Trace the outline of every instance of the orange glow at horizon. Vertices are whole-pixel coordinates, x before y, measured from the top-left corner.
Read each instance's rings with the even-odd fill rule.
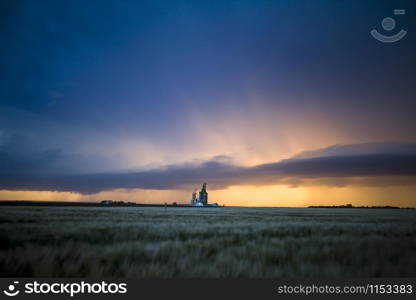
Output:
[[[416,192],[416,187],[412,186],[370,187],[354,187],[350,186],[344,187],[313,186],[295,187],[289,187],[282,185],[258,186],[246,186],[233,186],[220,190],[209,190],[209,203],[218,203],[219,205],[234,206],[281,207],[305,207],[313,205],[338,205],[351,204],[357,206],[387,206],[416,207],[416,202],[414,196]],[[96,194],[84,195],[78,193],[45,191],[12,191],[4,190],[0,191],[0,200],[26,200],[49,201],[71,201],[98,202],[104,200],[109,200],[142,203],[170,203],[175,202],[183,204],[189,203],[190,197],[190,191],[178,190],[155,190],[133,189],[129,190],[119,189],[120,190],[104,191]]]
[[[133,135],[129,134],[109,137],[101,136],[88,144],[82,149],[88,153],[100,153],[119,156],[121,159],[118,166],[120,170],[126,169],[147,168],[198,161],[204,161],[217,156],[229,156],[235,164],[245,166],[253,166],[259,164],[270,163],[289,158],[301,152],[328,147],[337,144],[349,144],[371,142],[383,142],[387,138],[380,132],[368,132],[364,130],[351,132],[351,124],[334,119],[322,112],[310,107],[305,107],[300,111],[294,111],[288,108],[267,109],[268,105],[263,100],[255,98],[244,107],[227,106],[225,99],[222,113],[207,114],[199,107],[190,106],[186,124],[193,125],[177,129],[176,135],[174,140],[168,138],[154,139],[150,136]],[[398,135],[390,135],[389,140],[400,141],[406,141],[406,137]]]

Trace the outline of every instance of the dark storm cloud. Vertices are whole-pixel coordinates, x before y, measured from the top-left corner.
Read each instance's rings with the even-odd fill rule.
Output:
[[[251,113],[253,106],[261,112],[279,112],[286,108],[295,115],[304,115],[308,106],[334,120],[360,141],[380,138],[398,140],[415,140],[414,96],[415,44],[410,33],[416,31],[415,25],[407,15],[397,19],[397,27],[408,29],[409,35],[400,44],[384,46],[370,37],[369,30],[380,24],[381,18],[391,13],[397,5],[388,0],[377,1],[377,5],[364,1],[330,1],[326,0],[270,1],[255,0],[241,1],[162,1],[53,1],[8,1],[0,1],[0,61],[1,69],[0,92],[0,127],[26,134],[34,135],[47,146],[80,151],[82,139],[94,143],[98,136],[86,133],[96,130],[114,136],[128,135],[151,140],[162,140],[175,145],[194,137],[188,120],[194,107],[201,108],[205,117],[222,114],[228,105],[232,113],[240,108]],[[52,130],[36,126],[35,120],[17,114],[11,117],[4,108],[36,113],[41,119],[70,130],[73,137],[68,138],[68,132],[56,136]],[[411,12],[415,1],[401,1],[401,6]],[[252,99],[265,98],[261,105]]]
[[[5,173],[4,168],[0,175],[0,189],[19,190],[45,190],[68,191],[87,193],[95,193],[103,190],[140,188],[147,189],[168,189],[189,188],[207,180],[212,188],[224,188],[231,185],[250,184],[258,185],[273,184],[287,184],[294,185],[301,184],[306,180],[324,179],[326,185],[354,184],[354,178],[373,178],[367,182],[371,185],[377,185],[377,178],[390,178],[390,182],[395,182],[391,177],[406,178],[406,184],[416,184],[416,180],[408,179],[416,175],[416,157],[415,144],[370,144],[337,146],[314,152],[316,157],[308,158],[294,158],[272,163],[259,165],[252,167],[244,167],[232,165],[227,157],[218,157],[206,162],[167,166],[162,168],[132,172],[105,173],[95,174],[69,174],[45,175],[42,169],[37,172],[29,168],[32,172],[24,171],[20,164],[16,164],[15,172]],[[41,157],[57,159],[56,154],[44,153],[44,156],[35,156],[34,163],[39,163]],[[13,170],[10,162],[17,161],[16,159],[10,159],[10,155],[6,159],[9,164],[6,168]],[[332,148],[330,156],[316,156],[316,153],[326,153]],[[364,148],[368,150],[364,154],[359,152]],[[4,166],[7,161],[3,159],[0,163]],[[373,153],[369,153],[368,149],[372,149]],[[391,150],[383,153],[384,149]],[[350,178],[353,180],[344,180]],[[334,150],[338,150],[339,154]]]
[[[88,171],[97,170],[97,166],[101,166],[101,170],[110,168],[110,162],[104,157],[97,155],[91,155],[71,153],[60,148],[50,148],[46,149],[37,146],[35,142],[36,138],[31,138],[26,135],[10,134],[0,131],[0,180],[7,180],[4,178],[37,178],[40,176],[50,176],[76,174],[82,174]]]
[[[55,190],[89,193],[116,188],[145,188],[166,189],[191,186],[206,180],[212,186],[219,188],[235,184],[301,184],[310,179],[323,178],[330,184],[339,184],[353,176],[414,177],[414,149],[403,151],[396,145],[386,146],[372,145],[377,151],[356,148],[370,146],[338,146],[301,155],[289,160],[247,168],[233,165],[229,159],[217,157],[207,162],[168,166],[157,169],[115,173],[122,166],[117,147],[121,137],[160,149],[163,157],[192,145],[188,140],[205,145],[206,137],[189,129],[211,125],[210,117],[241,109],[251,117],[255,106],[263,120],[263,111],[278,116],[281,111],[288,111],[287,118],[297,121],[297,116],[306,116],[310,106],[342,129],[339,135],[355,141],[378,140],[416,141],[415,130],[414,72],[416,68],[414,34],[416,27],[410,15],[415,1],[402,1],[400,7],[391,1],[332,1],[327,0],[269,1],[254,0],[244,1],[86,1],[19,1],[0,1],[0,76],[0,189]],[[378,28],[383,17],[391,14],[393,8],[404,8],[410,13],[397,19],[397,28],[404,28],[410,33],[399,44],[383,45],[371,38],[369,29]],[[138,165],[153,163],[138,153]],[[290,132],[283,122],[269,126]],[[310,133],[320,132],[323,127],[311,125]],[[188,119],[194,115],[194,107],[199,108],[194,122]],[[266,98],[259,103],[251,98]],[[126,151],[133,148],[127,142]],[[196,150],[194,156],[204,155]],[[278,135],[264,139],[278,139]],[[236,125],[235,132],[243,130]]]

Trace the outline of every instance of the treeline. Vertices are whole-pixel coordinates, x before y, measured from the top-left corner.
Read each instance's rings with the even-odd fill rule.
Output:
[[[345,204],[347,205],[329,206],[310,206],[307,208],[357,208],[374,209],[414,209],[412,208],[402,208],[394,206],[354,206],[351,204]]]

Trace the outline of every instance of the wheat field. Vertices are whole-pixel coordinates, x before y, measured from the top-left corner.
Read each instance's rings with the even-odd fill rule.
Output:
[[[119,277],[142,278],[209,278],[242,277],[256,278],[293,277],[416,277],[416,210],[379,209],[277,208],[230,208],[91,207],[0,207],[0,277]]]

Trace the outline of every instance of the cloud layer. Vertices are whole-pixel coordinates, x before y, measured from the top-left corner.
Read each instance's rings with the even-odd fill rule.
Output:
[[[3,146],[0,151],[0,189],[9,190],[43,190],[79,192],[84,194],[88,194],[106,190],[139,188],[146,189],[187,189],[197,185],[204,181],[208,182],[211,188],[219,189],[234,185],[248,184],[257,185],[283,184],[288,185],[316,184],[335,185],[385,185],[416,184],[416,144],[410,143],[368,143],[353,145],[339,145],[314,151],[305,152],[288,159],[273,163],[263,164],[251,167],[244,167],[233,164],[231,159],[224,157],[217,157],[205,162],[194,162],[176,165],[172,165],[146,170],[100,173],[76,173],[67,166],[66,158],[73,163],[76,158],[64,156],[58,151],[37,152],[30,156]]]

